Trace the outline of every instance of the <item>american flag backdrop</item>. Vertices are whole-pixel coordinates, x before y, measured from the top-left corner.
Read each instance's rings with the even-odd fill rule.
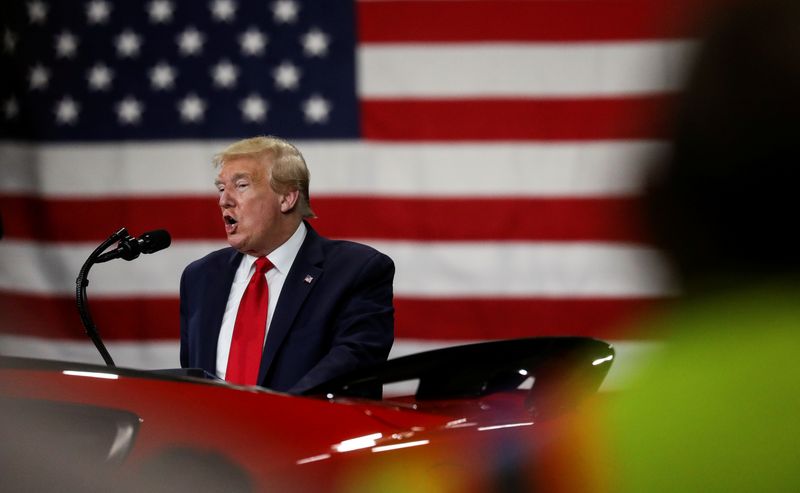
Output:
[[[677,291],[664,259],[649,243],[639,217],[643,178],[667,149],[665,115],[675,98],[695,43],[677,5],[666,0],[437,1],[154,0],[142,2],[99,0],[28,0],[2,3],[2,75],[0,79],[0,207],[5,233],[0,243],[0,348],[7,354],[102,362],[84,333],[74,303],[75,279],[84,260],[99,243],[123,225],[134,235],[163,227],[173,235],[171,248],[130,262],[118,260],[93,267],[87,292],[95,321],[118,365],[147,368],[178,366],[178,281],[186,263],[226,244],[213,183],[212,155],[236,139],[270,133],[292,140],[304,154],[311,170],[311,203],[319,217],[311,223],[324,236],[353,239],[372,245],[395,259],[396,344],[392,356],[458,342],[540,335],[592,335],[617,344],[619,372],[650,347],[647,337],[635,329],[639,317]]]

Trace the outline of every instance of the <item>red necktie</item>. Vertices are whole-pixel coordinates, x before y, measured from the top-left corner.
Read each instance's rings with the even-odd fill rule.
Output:
[[[269,295],[265,273],[275,266],[265,257],[260,257],[255,261],[256,269],[241,299],[236,317],[226,372],[226,380],[232,383],[250,385],[255,385],[257,381],[265,336]]]

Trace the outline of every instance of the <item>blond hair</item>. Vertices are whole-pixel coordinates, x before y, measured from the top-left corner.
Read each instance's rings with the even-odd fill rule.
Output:
[[[259,136],[238,141],[230,145],[222,151],[214,156],[212,161],[216,167],[221,167],[226,161],[239,158],[250,158],[258,160],[270,159],[271,165],[269,172],[269,182],[272,189],[277,193],[282,194],[292,190],[297,190],[300,196],[297,205],[298,211],[303,218],[317,217],[311,208],[309,193],[310,174],[303,157],[299,150],[293,145],[286,141],[273,136]]]

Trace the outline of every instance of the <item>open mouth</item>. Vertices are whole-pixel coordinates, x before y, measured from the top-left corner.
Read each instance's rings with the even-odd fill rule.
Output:
[[[225,229],[227,234],[231,234],[235,232],[238,221],[234,218],[231,216],[226,216],[222,216],[225,224]]]

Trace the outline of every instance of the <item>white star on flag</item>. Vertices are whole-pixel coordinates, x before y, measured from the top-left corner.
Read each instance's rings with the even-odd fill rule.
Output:
[[[148,4],[147,9],[151,22],[157,24],[171,22],[174,10],[173,2],[166,0],[153,0]]]
[[[128,96],[117,104],[116,108],[119,122],[124,125],[129,125],[138,124],[141,120],[143,109],[143,104],[135,98]]]
[[[111,7],[106,1],[100,0],[92,0],[87,4],[86,8],[87,20],[89,24],[103,24],[107,22],[111,11]]]
[[[96,63],[89,71],[87,77],[90,90],[104,91],[110,88],[113,77],[113,71],[105,65],[101,63]]]
[[[317,28],[314,28],[301,37],[301,41],[306,55],[312,57],[324,57],[327,53],[330,40],[327,34]]]
[[[80,110],[80,105],[69,96],[66,96],[57,102],[55,110],[57,123],[69,125],[76,124]]]
[[[76,54],[78,42],[78,38],[69,31],[63,31],[56,36],[56,56],[60,58],[71,58]]]
[[[6,28],[4,32],[3,40],[4,48],[5,53],[11,53],[15,50],[16,42],[16,36],[13,32]]]
[[[265,120],[268,107],[268,102],[256,94],[250,94],[247,98],[241,101],[239,106],[245,121],[254,122],[261,122]]]
[[[49,81],[50,73],[48,69],[40,64],[36,64],[31,70],[29,76],[29,85],[31,90],[42,89],[47,88]]]
[[[279,23],[292,23],[296,21],[298,15],[299,7],[295,1],[291,0],[279,0],[272,3],[272,8],[274,20]]]
[[[331,110],[331,103],[319,95],[315,94],[310,98],[303,102],[303,113],[304,111],[306,121],[313,124],[327,122],[329,114]]]
[[[284,60],[280,65],[275,68],[272,73],[275,80],[275,85],[278,90],[296,90],[299,84],[300,74],[299,68],[290,62]]]
[[[196,55],[201,52],[204,41],[204,35],[194,27],[190,27],[182,31],[178,36],[178,42],[180,53],[186,56]]]
[[[211,3],[210,7],[213,17],[217,20],[223,22],[229,22],[233,20],[236,12],[236,4],[231,0],[215,0]]]
[[[47,5],[43,2],[38,0],[28,2],[27,7],[29,22],[32,24],[43,24],[46,20],[48,9]]]
[[[241,46],[241,51],[246,55],[254,56],[263,54],[268,40],[267,36],[256,28],[252,27],[239,36],[239,42]]]
[[[127,29],[115,38],[115,42],[118,54],[121,58],[132,58],[138,56],[142,41],[141,37],[131,30]]]
[[[238,68],[227,60],[222,60],[213,67],[211,72],[215,87],[217,87],[229,89],[235,87],[238,74]]]
[[[174,68],[164,62],[159,62],[156,66],[152,67],[149,72],[149,76],[152,88],[156,90],[162,90],[171,89],[174,85],[174,81],[176,76],[176,72]]]
[[[13,119],[18,114],[19,110],[18,104],[15,98],[11,97],[4,102],[4,114],[6,119],[9,120]]]
[[[180,101],[178,105],[179,112],[180,112],[182,121],[189,123],[194,123],[202,121],[204,116],[204,112],[206,108],[205,102],[195,94],[190,94]]]

